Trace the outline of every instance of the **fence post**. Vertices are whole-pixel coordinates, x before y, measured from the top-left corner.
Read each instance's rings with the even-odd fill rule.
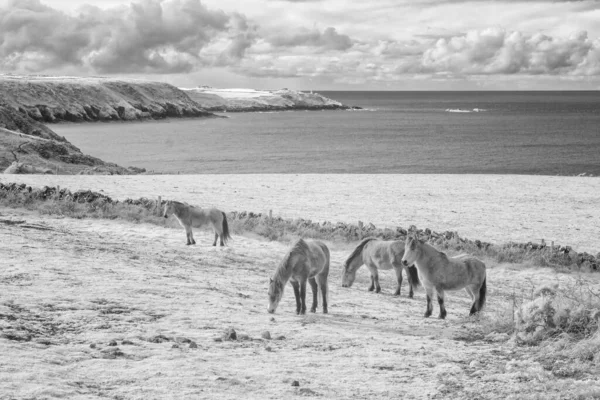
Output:
[[[162,200],[161,196],[158,196],[156,210],[157,210],[156,213],[159,217],[160,216],[162,201]]]
[[[551,241],[551,251],[554,252],[554,241]]]

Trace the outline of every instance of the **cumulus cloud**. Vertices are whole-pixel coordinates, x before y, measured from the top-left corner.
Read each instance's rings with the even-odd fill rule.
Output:
[[[240,64],[237,72],[248,76],[275,77],[323,77],[335,82],[365,83],[370,82],[392,82],[410,78],[428,77],[432,79],[487,76],[505,77],[512,76],[558,76],[578,79],[593,76],[600,76],[600,39],[591,40],[585,31],[564,37],[544,35],[540,33],[533,34],[497,29],[486,29],[433,39],[411,40],[402,42],[386,40],[366,42],[356,42],[344,52],[304,53],[287,56],[283,53],[250,57]],[[305,42],[301,40],[291,40],[289,36],[280,38],[275,44],[290,46]]]
[[[260,26],[243,14],[208,8],[199,0],[139,0],[129,5],[104,9],[91,6],[83,6],[75,13],[68,14],[45,5],[39,0],[8,0],[0,3],[0,71],[37,72],[76,71],[80,73],[125,74],[183,74],[206,67],[225,68],[245,77],[314,78],[329,82],[363,83],[374,82],[392,82],[410,79],[455,79],[493,76],[500,80],[512,77],[567,77],[580,80],[590,76],[600,77],[600,39],[593,30],[566,35],[560,30],[550,33],[529,33],[523,30],[485,29],[464,30],[453,27],[423,27],[406,31],[403,35],[392,37],[365,29],[354,29],[347,21],[334,27],[335,20],[322,25],[325,29],[306,29],[294,24],[307,26],[305,20],[281,23],[277,21]]]
[[[516,74],[536,75],[545,74],[554,75],[559,74],[584,75],[597,74],[598,63],[596,55],[600,49],[597,43],[589,39],[586,32],[581,32],[565,37],[553,37],[538,33],[531,35],[499,29],[489,29],[481,31],[471,31],[463,35],[447,38],[440,38],[429,48],[425,50],[420,60],[420,68],[425,72],[471,75]]]
[[[39,71],[66,66],[78,65],[100,73],[169,73],[188,72],[200,66],[239,60],[255,39],[254,29],[241,14],[227,14],[219,10],[210,10],[198,0],[145,0],[117,8],[105,9],[89,6],[82,7],[76,15],[70,15],[44,5],[38,0],[9,0],[4,7],[0,6],[0,68],[7,70]],[[214,43],[220,43],[222,52],[214,51],[206,52]]]
[[[353,43],[352,39],[346,35],[338,33],[334,27],[328,27],[322,32],[316,29],[311,30],[305,29],[298,30],[294,32],[280,34],[270,37],[268,40],[271,44],[277,47],[286,47],[305,46],[321,48],[327,50],[346,50],[352,47]]]

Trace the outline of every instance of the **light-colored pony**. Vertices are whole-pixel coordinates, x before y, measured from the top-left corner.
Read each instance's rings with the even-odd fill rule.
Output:
[[[294,290],[296,301],[296,314],[306,314],[306,284],[308,279],[312,289],[313,299],[311,312],[316,312],[318,292],[322,293],[323,313],[328,313],[328,286],[327,282],[330,262],[330,252],[325,244],[316,240],[312,241],[299,239],[291,247],[276,270],[274,275],[270,280],[268,295],[269,299],[268,312],[274,313],[282,297],[286,283],[289,280]]]
[[[398,285],[393,295],[399,296],[401,291],[402,277],[402,272],[405,268],[409,284],[409,297],[412,298],[414,294],[414,288],[418,287],[419,283],[419,277],[415,266],[403,266],[402,259],[404,252],[405,243],[402,241],[385,241],[374,238],[367,238],[361,241],[344,263],[342,281],[342,287],[351,287],[355,279],[356,272],[362,265],[366,265],[370,272],[371,276],[371,285],[368,290],[378,293],[381,291],[379,280],[378,270],[387,270],[394,269],[396,274]]]
[[[196,243],[193,237],[192,227],[198,228],[206,224],[211,224],[215,234],[213,246],[216,246],[218,237],[220,240],[220,246],[224,246],[227,240],[231,238],[228,225],[226,214],[218,209],[213,208],[205,210],[198,208],[176,201],[167,201],[165,205],[163,215],[166,219],[170,214],[174,215],[186,232],[187,240],[187,245],[195,245]]]
[[[447,313],[444,304],[445,290],[451,291],[465,289],[472,299],[472,305],[470,311],[470,315],[477,313],[484,307],[486,299],[486,267],[483,262],[473,257],[463,255],[449,259],[446,254],[437,250],[430,245],[412,237],[406,237],[405,251],[402,261],[404,265],[416,265],[422,283],[426,290],[427,298],[427,305],[425,317],[429,317],[433,310],[432,301],[433,293],[437,293],[440,310],[439,318],[444,319]]]

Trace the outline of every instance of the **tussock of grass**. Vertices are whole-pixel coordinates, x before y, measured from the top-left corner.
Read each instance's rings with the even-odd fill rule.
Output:
[[[556,377],[576,377],[590,372],[590,368],[600,368],[600,290],[588,280],[579,277],[571,283],[562,285],[544,286],[509,296],[495,310],[484,313],[479,319],[480,328],[484,336],[492,341],[499,337],[505,340],[509,339],[517,346],[539,346],[538,361]]]

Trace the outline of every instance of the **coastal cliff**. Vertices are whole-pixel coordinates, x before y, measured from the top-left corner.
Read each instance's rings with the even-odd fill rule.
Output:
[[[143,172],[134,168],[125,168],[82,153],[79,149],[44,124],[59,122],[126,121],[186,117],[220,117],[210,112],[306,110],[333,110],[354,108],[315,93],[306,93],[284,89],[275,91],[262,91],[247,89],[214,89],[205,87],[193,89],[180,89],[165,83],[130,79],[126,80],[95,77],[65,77],[0,75],[0,172],[6,169],[6,173],[49,173],[72,174],[82,173],[103,174],[129,174]]]
[[[65,140],[54,140],[0,128],[0,172],[11,174],[117,174],[133,174],[140,171],[125,168],[112,163],[105,162],[97,158],[84,154],[76,147]]]
[[[314,110],[337,110],[358,109],[361,107],[352,107],[335,100],[330,99],[317,93],[296,91],[285,89],[270,91],[265,91],[249,89],[218,89],[207,87],[181,88],[185,93],[205,110],[216,112],[246,112],[269,111]]]
[[[0,107],[11,108],[37,121],[49,123],[64,121],[78,122],[93,121],[156,119],[171,117],[213,117],[213,114],[204,110],[181,90],[167,83],[138,80],[126,80],[103,78],[95,78],[0,75]]]

